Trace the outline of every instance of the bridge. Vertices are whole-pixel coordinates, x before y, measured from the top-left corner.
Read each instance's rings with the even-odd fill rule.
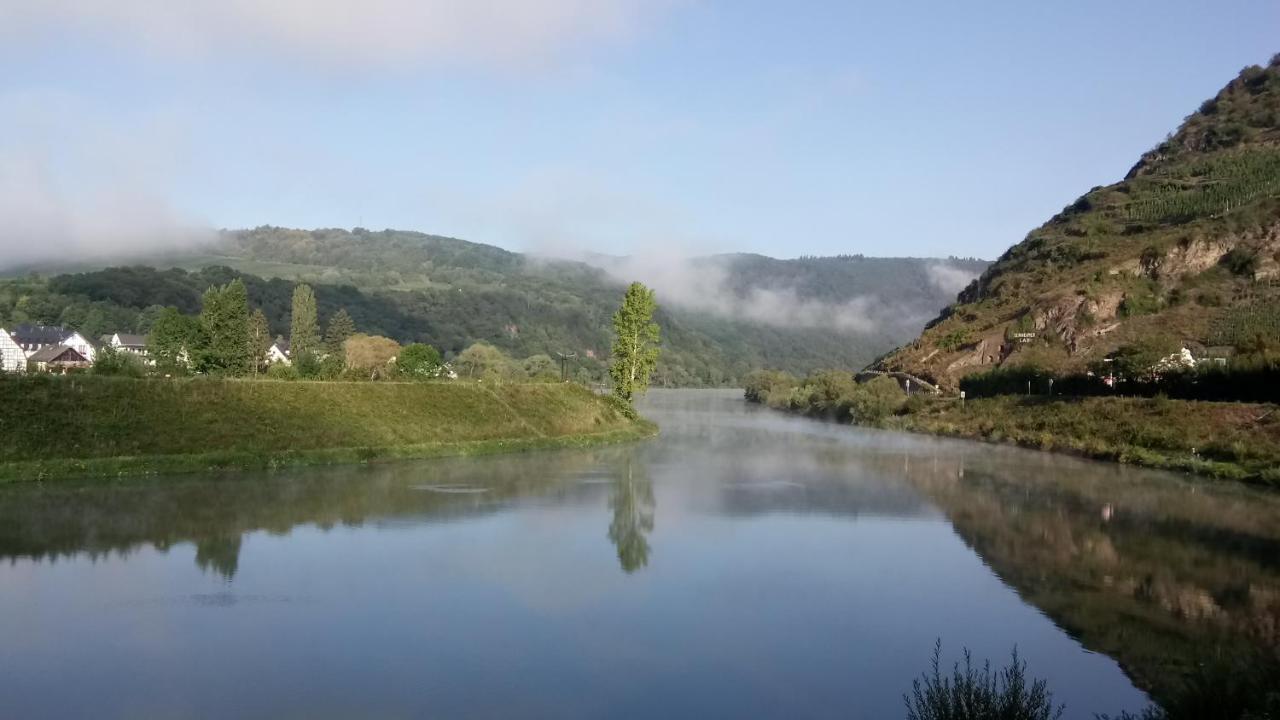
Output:
[[[935,395],[941,395],[941,391],[937,386],[909,373],[897,371],[864,370],[855,374],[855,379],[859,382],[865,382],[875,377],[882,376],[889,377],[895,380],[906,390],[916,388]]]

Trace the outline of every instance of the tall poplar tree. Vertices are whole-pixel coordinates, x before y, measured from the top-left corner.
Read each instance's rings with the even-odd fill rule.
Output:
[[[290,337],[290,353],[295,363],[307,356],[313,355],[317,352],[319,343],[316,301],[312,288],[305,284],[299,284],[293,292]]]
[[[268,321],[262,309],[258,308],[252,314],[249,325],[249,343],[253,373],[257,374],[273,342]]]
[[[660,328],[652,319],[657,306],[654,291],[637,282],[633,282],[627,289],[621,306],[613,317],[615,337],[612,347],[612,356],[609,370],[615,396],[628,403],[646,391],[659,355]]]

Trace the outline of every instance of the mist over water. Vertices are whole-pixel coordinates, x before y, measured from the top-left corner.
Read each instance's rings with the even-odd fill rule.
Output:
[[[6,678],[0,717],[298,716],[597,717],[903,717],[902,699],[940,637],[948,663],[964,648],[1001,663],[1013,646],[1076,720],[1145,706],[1144,693],[1223,638],[1263,622],[1280,587],[1275,498],[1243,488],[1194,485],[1174,476],[1041,453],[819,423],[747,406],[734,391],[653,391],[642,409],[663,427],[659,439],[633,445],[512,456],[83,484],[14,485],[0,489],[0,675]]]

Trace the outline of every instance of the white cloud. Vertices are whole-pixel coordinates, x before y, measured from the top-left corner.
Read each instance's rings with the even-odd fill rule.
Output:
[[[249,53],[290,57],[296,60],[364,64],[413,64],[433,62],[474,62],[510,65],[544,61],[579,44],[618,38],[634,30],[645,18],[679,0],[359,0],[111,0],[107,2],[75,0],[0,0],[0,38],[19,42],[50,33],[81,32],[102,37],[126,47],[143,47],[170,55]]]
[[[930,264],[926,269],[930,280],[938,289],[950,294],[957,294],[977,277],[977,273],[943,263]]]
[[[840,302],[830,302],[804,296],[794,288],[783,286],[757,286],[735,291],[730,280],[729,259],[723,256],[694,258],[650,250],[641,255],[622,258],[588,257],[583,260],[603,269],[620,282],[641,281],[653,288],[664,302],[733,319],[755,322],[782,328],[826,328],[847,332],[872,332],[883,326],[888,312],[881,301],[871,296],[859,296]]]

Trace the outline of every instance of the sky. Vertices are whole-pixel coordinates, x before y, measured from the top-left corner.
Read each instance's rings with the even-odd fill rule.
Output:
[[[543,253],[756,252],[779,257],[840,254],[994,257],[1092,186],[1113,181],[1244,66],[1264,63],[1280,49],[1280,1],[902,2],[707,0],[151,0],[0,0],[0,255],[76,254],[120,246],[165,246],[225,226],[406,228]]]

